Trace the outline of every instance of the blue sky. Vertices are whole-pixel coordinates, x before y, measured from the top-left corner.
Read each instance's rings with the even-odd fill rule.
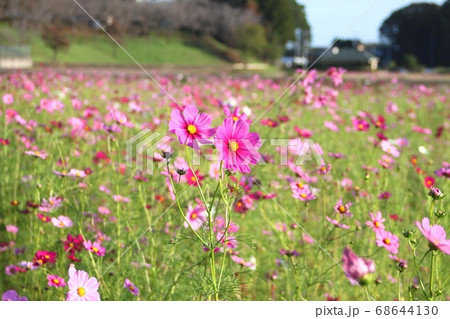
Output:
[[[312,28],[312,46],[328,46],[332,41],[343,33],[356,19],[364,13],[375,0],[297,0],[297,2],[304,4],[306,9],[307,18]],[[442,4],[445,0],[381,0],[377,0],[374,5],[344,36],[344,38],[357,38],[365,42],[377,42],[379,38],[378,30],[384,20],[394,11],[412,3],[427,2]]]

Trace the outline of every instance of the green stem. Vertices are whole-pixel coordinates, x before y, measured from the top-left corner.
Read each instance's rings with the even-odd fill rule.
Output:
[[[434,278],[435,264],[437,255],[433,252],[432,251],[431,264],[430,281],[430,298],[432,301],[433,297],[433,292]]]

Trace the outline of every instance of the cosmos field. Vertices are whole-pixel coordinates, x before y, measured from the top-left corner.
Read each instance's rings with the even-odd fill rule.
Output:
[[[449,296],[449,256],[450,252],[448,202],[450,85],[408,83],[393,77],[382,81],[368,74],[366,81],[347,80],[345,70],[333,68],[325,72],[310,71],[289,88],[301,72],[278,79],[228,74],[208,75],[154,75],[157,83],[144,75],[45,70],[0,75],[0,264],[1,268],[0,291],[3,300],[447,300]],[[127,142],[147,128],[146,135],[158,132],[159,139],[150,141],[146,152],[127,151]]]

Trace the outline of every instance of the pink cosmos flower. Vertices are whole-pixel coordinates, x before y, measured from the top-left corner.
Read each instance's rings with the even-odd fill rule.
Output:
[[[69,173],[67,173],[67,176],[77,177],[79,178],[83,178],[87,176],[85,172],[82,170],[74,169],[70,169]]]
[[[381,160],[378,160],[378,163],[383,167],[389,169],[391,169],[393,165],[395,162],[393,158],[387,155],[382,155],[382,156]]]
[[[115,195],[113,195],[113,200],[117,202],[124,202],[128,203],[130,200],[129,198],[121,196],[122,195],[117,194]]]
[[[232,255],[231,258],[234,262],[244,267],[248,267],[251,268],[255,267],[255,265],[254,263],[250,261],[246,261],[242,258],[236,255]]]
[[[104,256],[106,251],[107,250],[103,247],[102,247],[100,243],[95,241],[95,242],[92,243],[89,239],[89,241],[85,241],[83,244],[86,250],[90,251],[90,252],[94,253],[98,256]]]
[[[380,211],[375,215],[369,211],[369,214],[372,220],[366,222],[365,224],[370,228],[371,228],[375,231],[380,230],[378,229],[383,229],[385,228],[384,224],[385,218],[382,217],[382,213]]]
[[[344,216],[348,217],[352,217],[353,216],[349,209],[352,204],[353,203],[348,201],[344,206],[342,199],[339,199],[334,207],[335,211],[341,215]]]
[[[307,201],[312,200],[316,198],[314,194],[309,187],[309,185],[301,183],[302,182],[291,182],[290,185],[292,192],[292,196],[297,199],[299,199],[303,201]]]
[[[430,249],[436,250],[440,250],[446,254],[450,255],[450,240],[446,239],[446,233],[444,229],[441,225],[436,225],[430,226],[429,218],[424,217],[421,223],[417,221],[416,224],[419,229],[429,242]]]
[[[375,263],[371,260],[357,256],[350,248],[346,247],[344,249],[342,258],[343,268],[347,277],[352,285],[359,283],[362,284],[367,284],[368,275],[375,272]]]
[[[352,119],[352,123],[356,131],[362,131],[367,132],[370,126],[370,124],[365,120],[361,118],[356,118],[356,117]]]
[[[261,141],[259,135],[256,133],[249,133],[249,127],[248,123],[242,120],[233,121],[231,118],[226,118],[221,126],[217,130],[215,142],[220,154],[220,160],[224,160],[224,168],[233,171],[239,171],[243,173],[250,173],[250,169],[249,164],[257,164],[261,157],[258,150],[261,146]]]
[[[76,270],[75,266],[71,265],[69,269],[69,279],[68,283],[69,289],[66,300],[69,301],[100,301],[100,296],[98,292],[99,284],[95,277],[89,277],[88,273],[84,271],[80,270]]]
[[[400,155],[400,153],[396,147],[389,142],[385,140],[384,140],[380,142],[380,145],[383,151],[389,154],[394,157],[399,157]]]
[[[25,151],[25,154],[28,155],[35,156],[33,157],[44,159],[48,156],[48,155],[49,154],[44,151],[34,150],[36,151]]]
[[[124,282],[124,286],[123,287],[127,288],[130,292],[136,296],[140,295],[139,294],[139,288],[134,285],[127,277]]]
[[[326,128],[332,131],[337,132],[339,131],[339,129],[335,123],[330,121],[325,121],[324,124]]]
[[[47,274],[48,286],[60,288],[61,287],[65,287],[66,285],[65,280],[62,278],[56,275],[53,275],[49,274],[48,276]]]
[[[17,226],[13,225],[6,225],[6,230],[7,232],[14,233],[14,234],[18,232],[19,228]]]
[[[208,114],[204,113],[199,114],[198,109],[194,106],[189,105],[184,108],[183,113],[176,109],[172,111],[171,118],[169,125],[169,131],[177,135],[179,142],[195,149],[200,149],[200,147],[196,140],[206,139],[214,135],[216,129],[210,128],[212,120]]]
[[[103,215],[108,215],[110,214],[110,210],[106,207],[100,206],[98,208],[98,212]]]
[[[39,207],[39,211],[46,213],[50,212],[57,209],[62,206],[63,197],[62,199],[62,197],[54,196],[55,197],[50,197],[48,200],[44,198],[42,201],[41,205]]]
[[[377,246],[383,247],[387,250],[393,254],[398,254],[399,240],[397,236],[389,232],[384,229],[378,229],[376,232],[376,242]]]
[[[7,93],[3,95],[2,100],[3,98],[3,103],[6,105],[11,105],[14,101],[13,95],[8,93]]]
[[[345,229],[349,229],[350,227],[348,225],[344,224],[341,223],[337,220],[332,219],[327,216],[326,217],[327,221],[334,225],[334,226]]]
[[[28,301],[28,298],[24,296],[20,296],[15,290],[9,290],[2,294],[2,301]]]
[[[117,122],[117,124],[132,128],[134,126],[132,122],[128,121],[127,116],[119,111],[117,110],[110,110],[110,115],[113,120]]]
[[[51,221],[53,224],[55,226],[59,228],[67,228],[73,226],[73,223],[70,218],[62,215],[61,216],[55,217],[52,218]]]
[[[188,211],[186,215],[186,217],[189,223],[194,230],[196,230],[200,228],[207,219],[205,213],[206,210],[205,207],[199,205],[194,208],[193,209],[191,205],[188,206]],[[187,228],[189,227],[188,223],[185,220],[184,225],[184,227]]]

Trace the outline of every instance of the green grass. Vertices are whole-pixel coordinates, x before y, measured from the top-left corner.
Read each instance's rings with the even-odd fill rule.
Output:
[[[177,37],[169,39],[158,37],[150,37],[134,38],[130,37],[125,40],[121,44],[128,53],[137,61],[143,65],[151,65],[164,64],[194,66],[209,65],[220,65],[226,63],[223,59],[200,47],[189,44],[181,38]],[[110,39],[105,36],[96,35],[88,37],[76,37],[72,39],[70,47],[66,50],[58,53],[57,61],[67,64],[123,65],[134,65],[133,60],[119,47]],[[33,36],[31,40],[32,55],[33,59],[36,63],[49,63],[54,62],[53,57],[53,53],[43,42],[40,37]]]

